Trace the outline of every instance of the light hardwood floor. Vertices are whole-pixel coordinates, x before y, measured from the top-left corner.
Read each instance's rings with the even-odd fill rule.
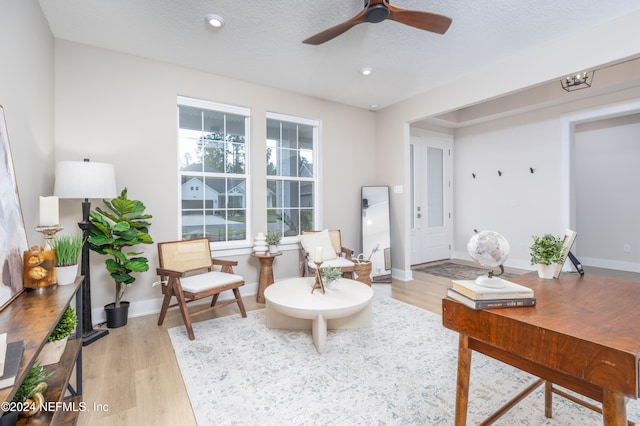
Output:
[[[83,394],[88,410],[80,414],[78,425],[139,425],[143,424],[166,425],[196,425],[195,420],[167,332],[168,328],[183,325],[178,309],[173,308],[168,314],[163,325],[157,326],[157,315],[129,319],[127,326],[110,330],[109,335],[85,347],[83,351]],[[395,299],[441,314],[441,301],[450,285],[449,279],[414,271],[414,280],[407,282],[395,281],[391,284],[379,284],[375,286],[391,286],[384,289]],[[239,315],[236,305],[232,305],[202,316],[201,320],[232,314]],[[247,311],[265,307],[255,301],[255,296],[243,298]],[[507,269],[510,273],[527,272]]]
[[[158,315],[153,315],[129,319],[125,327],[110,330],[109,335],[83,348],[83,398],[87,405],[87,411],[80,414],[78,424],[82,426],[105,425],[138,425],[143,424],[166,425],[196,425],[195,420],[167,331],[168,328],[183,325],[178,309],[174,308],[168,314],[163,326],[157,326]],[[376,286],[390,286],[391,297],[441,314],[441,301],[451,280],[416,272],[416,280],[408,282],[395,281],[391,284],[376,284]],[[202,316],[200,320],[232,314],[239,315],[236,305],[231,305]],[[262,309],[265,305],[257,303],[254,295],[243,298],[246,310]],[[390,292],[388,287],[384,291]]]

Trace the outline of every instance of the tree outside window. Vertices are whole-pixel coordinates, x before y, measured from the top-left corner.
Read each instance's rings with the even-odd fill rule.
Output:
[[[284,237],[300,235],[302,231],[315,229],[317,215],[316,210],[317,166],[316,157],[319,122],[276,114],[267,114],[267,139],[266,150],[267,172],[267,218],[269,230],[279,230]]]
[[[241,108],[188,98],[178,97],[178,110],[179,124],[178,133],[180,193],[181,197],[181,227],[182,239],[208,238],[211,242],[248,241],[247,216],[247,187],[248,175],[246,170],[248,147],[249,109]]]

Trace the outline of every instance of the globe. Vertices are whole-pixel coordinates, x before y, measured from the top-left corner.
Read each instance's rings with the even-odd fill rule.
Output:
[[[500,273],[494,274],[493,270],[489,271],[487,276],[481,276],[476,279],[476,283],[488,287],[499,288],[505,286],[505,281],[496,277],[504,273],[503,265],[509,255],[510,249],[508,241],[500,234],[494,231],[487,230],[478,231],[472,236],[467,245],[467,251],[471,258],[477,263],[484,267],[491,268],[500,268]]]

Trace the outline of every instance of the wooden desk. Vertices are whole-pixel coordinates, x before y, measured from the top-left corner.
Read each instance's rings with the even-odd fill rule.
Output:
[[[510,280],[534,289],[537,307],[484,310],[473,310],[451,299],[443,299],[443,325],[460,333],[458,359],[458,370],[456,404],[456,425],[466,425],[471,356],[473,349],[550,382],[579,393],[602,403],[603,421],[604,425],[627,425],[625,397],[638,398],[640,345],[640,283],[603,277],[562,273],[559,279],[547,280],[538,278],[536,273],[530,273]]]
[[[275,257],[281,255],[283,252],[271,253],[267,252],[262,254],[256,253],[251,253],[251,256],[258,258],[260,262],[260,271],[256,301],[259,303],[265,303],[264,290],[270,285],[274,283],[273,268],[272,267]]]

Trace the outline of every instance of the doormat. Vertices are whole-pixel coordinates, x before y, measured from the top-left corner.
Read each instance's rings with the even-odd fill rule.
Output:
[[[458,264],[451,262],[445,262],[437,264],[419,266],[414,268],[412,270],[452,279],[465,280],[475,279],[479,276],[483,275],[487,275],[490,270],[491,269]],[[506,272],[500,277],[507,279],[515,277],[519,274],[517,274]],[[493,272],[500,272],[497,269]]]

